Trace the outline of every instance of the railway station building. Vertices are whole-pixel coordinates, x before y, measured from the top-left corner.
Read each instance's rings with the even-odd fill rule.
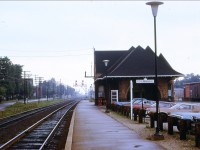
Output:
[[[132,93],[134,98],[145,98],[151,100],[155,100],[155,93],[158,93],[159,100],[172,101],[174,100],[174,80],[179,77],[183,75],[173,69],[161,53],[157,58],[157,88],[154,83],[155,75],[155,54],[153,50],[148,46],[144,49],[140,46],[136,47],[132,47],[128,50],[121,50],[115,51],[111,50],[103,51],[98,50],[94,50],[94,74],[95,96],[95,105],[98,105],[100,103],[104,104],[107,98],[109,104],[115,101],[130,101],[130,81],[134,82],[133,83]],[[138,81],[154,81],[152,82],[136,82]],[[109,60],[106,68],[105,61]]]

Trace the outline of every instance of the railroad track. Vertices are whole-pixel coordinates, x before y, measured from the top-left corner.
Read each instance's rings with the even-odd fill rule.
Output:
[[[70,124],[71,117],[69,117],[75,107],[79,101],[71,101],[73,102],[69,103],[54,111],[37,122],[33,125],[29,127],[25,130],[4,144],[0,146],[0,150],[11,149],[35,149],[39,150],[46,149],[58,149],[59,144],[60,140],[58,140],[58,137],[61,137],[63,140],[62,134],[64,133],[62,133],[65,129],[65,124]]]
[[[11,116],[6,118],[0,119],[0,128],[4,128],[9,125],[15,122],[20,121],[28,117],[30,117],[36,114],[37,113],[39,113],[46,110],[59,105],[60,104],[64,103],[62,102],[61,102],[47,106],[39,108],[33,109],[35,110],[30,110],[22,113]]]
[[[30,126],[44,117],[60,107],[74,100],[66,100],[61,102],[60,102],[50,106],[51,107],[47,107],[40,109],[38,109],[20,114],[7,118],[6,118],[2,120],[4,121],[0,120],[1,125],[0,130],[0,145],[1,145],[5,143],[14,137],[14,136],[23,131]]]

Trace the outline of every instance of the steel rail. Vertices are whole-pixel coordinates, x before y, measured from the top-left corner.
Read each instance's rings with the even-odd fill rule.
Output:
[[[67,106],[71,105],[73,102],[69,103],[57,109],[40,120],[31,126],[29,127],[25,130],[13,138],[7,142],[3,144],[0,146],[0,150],[4,150],[8,148],[15,143],[20,139],[26,135],[32,130],[38,126],[50,117],[55,113]]]
[[[58,127],[61,123],[66,115],[71,109],[71,108],[77,104],[78,102],[75,103],[70,106],[70,108],[68,108],[64,115],[63,115],[53,129],[46,139],[41,146],[39,150],[41,150],[45,148],[46,143],[48,143],[48,142],[51,138],[55,132]]]
[[[29,117],[38,113],[45,110],[60,104],[61,103],[63,102],[61,102],[47,106],[39,108],[38,108],[31,110],[21,113],[11,116],[10,116],[6,118],[0,119],[0,128],[5,128],[5,126],[10,124],[11,123],[22,119],[27,117],[27,116]]]

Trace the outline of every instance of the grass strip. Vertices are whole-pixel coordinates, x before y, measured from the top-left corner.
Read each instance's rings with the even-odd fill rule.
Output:
[[[14,115],[30,110],[35,109],[37,108],[46,106],[56,103],[63,101],[63,99],[57,99],[53,100],[45,101],[34,102],[30,102],[25,104],[21,102],[16,102],[16,103],[5,108],[5,110],[1,111],[0,112],[0,118],[3,118]]]

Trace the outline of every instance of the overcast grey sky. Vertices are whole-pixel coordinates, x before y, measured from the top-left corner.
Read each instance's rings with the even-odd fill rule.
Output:
[[[145,48],[149,45],[154,51],[154,41],[153,18],[150,7],[145,4],[147,1],[57,1],[0,1],[0,48],[1,56],[8,56],[14,64],[19,64],[24,65],[23,69],[26,71],[31,71],[31,74],[40,76],[47,80],[53,77],[58,81],[62,81],[64,84],[73,85],[76,79],[80,84],[82,79],[88,84],[92,83],[92,79],[84,79],[84,72],[87,71],[88,75],[91,75],[91,64],[93,64],[93,47],[97,50],[127,50],[132,46],[136,47],[139,45]],[[200,74],[200,18],[200,1],[162,1],[165,3],[159,7],[157,19],[157,44],[158,54],[162,53],[167,60],[174,69],[184,74],[194,73]]]

